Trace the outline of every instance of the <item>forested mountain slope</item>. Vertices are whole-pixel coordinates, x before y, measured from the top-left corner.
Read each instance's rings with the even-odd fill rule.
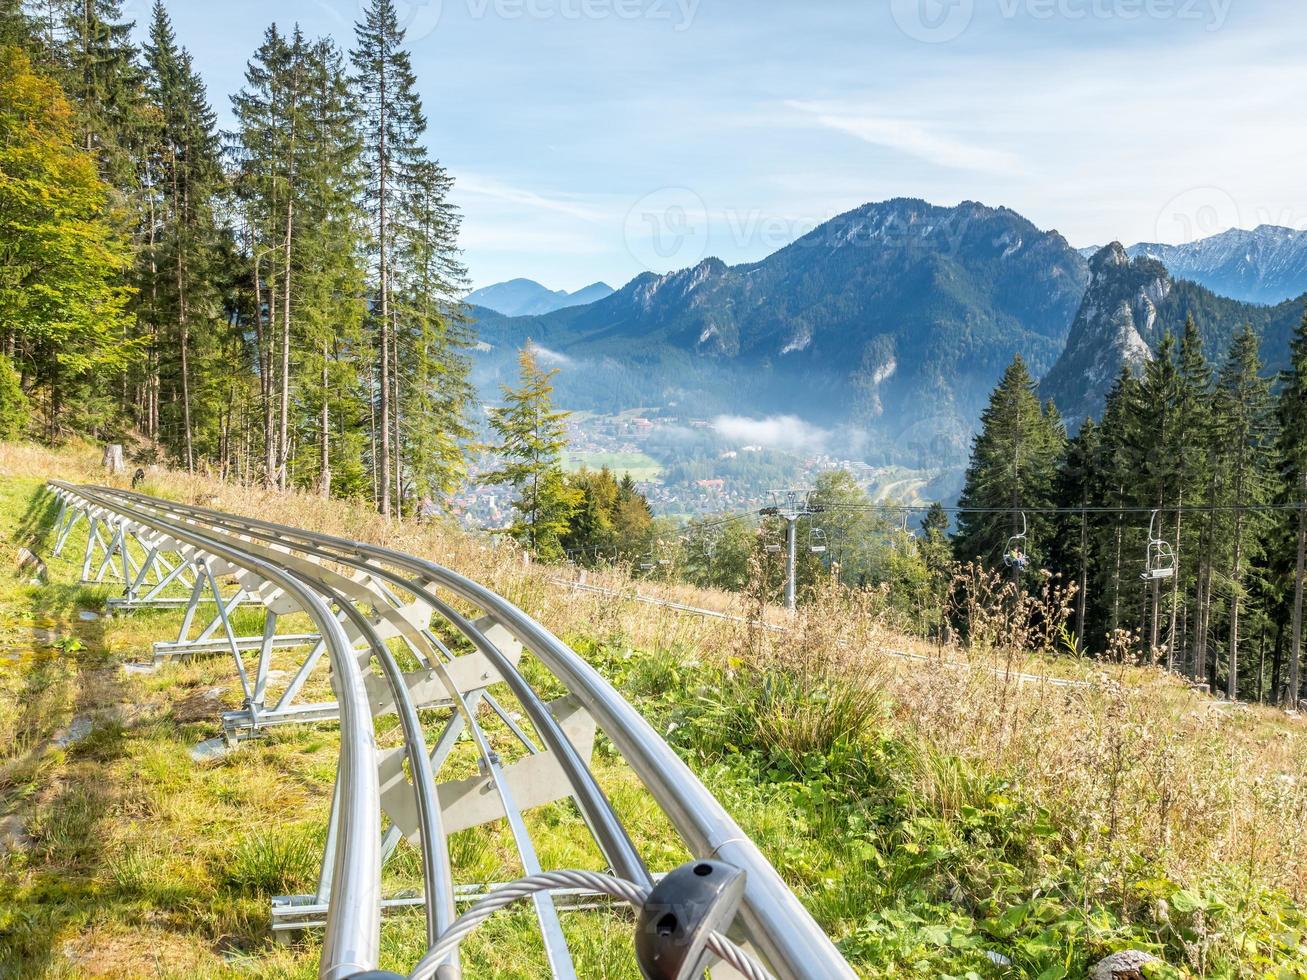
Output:
[[[731,267],[715,258],[667,275],[643,274],[602,301],[533,318],[480,317],[481,340],[493,348],[478,360],[478,380],[489,382],[501,374],[511,351],[529,338],[555,356],[560,399],[570,407],[612,410],[649,405],[680,405],[689,414],[787,412],[827,425],[850,426],[872,451],[912,458],[955,458],[964,448],[981,403],[1015,351],[1023,353],[1038,373],[1054,364],[1088,279],[1086,262],[1058,233],[1041,231],[1014,211],[967,202],[951,209],[903,199],[866,205],[839,216],[760,262]]]

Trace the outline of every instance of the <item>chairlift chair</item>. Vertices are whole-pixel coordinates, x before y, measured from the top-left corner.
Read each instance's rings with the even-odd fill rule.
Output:
[[[812,554],[823,554],[827,551],[828,543],[827,537],[823,529],[816,527],[812,527],[809,531],[809,540],[808,544],[809,550]]]
[[[1020,512],[1021,520],[1021,533],[1010,536],[1004,548],[1004,565],[1022,572],[1028,567],[1030,560],[1025,548],[1028,529],[1025,512]]]
[[[1176,556],[1171,544],[1156,535],[1155,528],[1159,511],[1154,511],[1150,519],[1149,540],[1147,548],[1145,569],[1141,578],[1147,581],[1169,580],[1175,576],[1176,564]]]

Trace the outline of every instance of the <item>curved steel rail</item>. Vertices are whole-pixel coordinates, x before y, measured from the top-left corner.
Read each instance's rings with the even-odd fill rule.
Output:
[[[463,693],[444,664],[456,658],[430,629],[404,630],[400,592],[439,615],[489,661],[508,686],[567,779],[569,789],[604,856],[618,875],[647,885],[651,878],[623,825],[568,736],[511,659],[487,634],[496,624],[537,657],[590,713],[650,792],[696,857],[713,857],[747,870],[748,878],[737,927],[781,978],[833,978],[854,976],[835,947],[752,842],[680,758],[600,674],[560,640],[509,601],[448,568],[388,548],[110,488],[81,488],[54,484],[66,503],[81,500],[216,555],[219,548],[265,567],[279,565],[339,609],[341,619],[326,615],[337,630],[344,619],[382,667],[400,716],[422,824],[429,939],[447,923],[453,907],[453,893],[434,791],[433,766],[414,762],[414,745],[425,745],[409,688],[372,620],[390,622],[410,649],[440,677],[456,715],[428,761],[424,750],[415,754],[431,764],[444,758],[458,733],[453,721],[461,718],[500,797],[528,874],[539,868],[498,758],[475,718],[478,701],[491,701],[484,689]],[[551,900],[544,898],[536,906],[554,975],[574,976],[557,925]],[[146,575],[147,567],[132,568],[125,538],[120,551],[128,596]],[[328,934],[338,927],[339,878],[330,887]],[[478,609],[484,618],[473,623],[450,603],[452,599]],[[334,863],[336,876],[349,861],[348,848],[340,838]],[[337,787],[337,801],[357,805],[358,791]],[[539,752],[519,729],[517,735],[530,752]],[[323,976],[344,976],[331,972],[324,949]],[[115,553],[102,539],[108,565]],[[375,816],[377,797],[367,797]]]

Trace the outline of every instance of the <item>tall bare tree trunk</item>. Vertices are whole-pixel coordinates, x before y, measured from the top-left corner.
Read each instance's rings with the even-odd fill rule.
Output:
[[[1296,567],[1291,644],[1288,674],[1288,706],[1296,708],[1299,699],[1304,597],[1304,574],[1307,563],[1307,471],[1302,476],[1303,500],[1299,501]]]
[[[322,388],[321,393],[322,401],[320,423],[320,462],[319,491],[321,496],[325,498],[330,496],[331,486],[330,445],[330,424],[328,342],[324,340],[321,379]]]
[[[1232,701],[1237,698],[1238,688],[1239,622],[1242,596],[1242,574],[1243,522],[1242,513],[1237,512],[1235,519],[1234,553],[1232,571],[1232,592],[1230,610],[1230,646],[1228,658],[1227,698]]]
[[[389,294],[386,191],[389,166],[387,151],[385,119],[388,111],[386,87],[386,68],[382,65],[379,74],[379,149],[378,244],[379,248],[380,358],[381,362],[380,391],[379,503],[381,515],[389,516],[391,511],[390,430],[390,369],[389,352],[391,340]]]
[[[403,487],[402,442],[400,434],[401,414],[399,355],[399,338],[398,323],[391,323],[393,396],[392,414],[393,418],[393,466],[395,490],[395,515],[402,520],[403,515]]]
[[[291,359],[291,280],[293,219],[294,215],[293,195],[288,192],[286,219],[287,223],[284,242],[282,316],[279,436],[277,480],[278,488],[284,491],[287,487],[288,462],[290,447],[289,424],[290,367]]]

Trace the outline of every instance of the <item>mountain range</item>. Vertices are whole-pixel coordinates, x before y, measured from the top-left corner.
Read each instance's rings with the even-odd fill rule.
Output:
[[[493,348],[476,365],[481,383],[512,378],[508,354],[530,338],[551,362],[563,367],[557,382],[561,403],[576,408],[612,411],[639,406],[675,406],[679,414],[793,414],[825,427],[845,428],[867,459],[955,458],[968,444],[973,423],[993,384],[1015,351],[1023,351],[1037,373],[1053,366],[1088,281],[1088,263],[1059,233],[1042,231],[1014,211],[968,202],[951,209],[903,199],[864,206],[840,215],[759,262],[731,267],[716,258],[664,276],[646,272],[599,302],[532,317],[479,316],[481,340]]]
[[[1097,416],[1102,410],[1105,397],[1124,365],[1139,373],[1167,331],[1178,336],[1190,315],[1201,333],[1208,359],[1217,363],[1228,348],[1235,330],[1247,322],[1262,336],[1262,355],[1269,371],[1286,367],[1290,337],[1304,314],[1307,295],[1270,306],[1220,296],[1204,286],[1177,277],[1158,259],[1142,254],[1132,258],[1120,243],[1113,243],[1099,250],[1090,260],[1090,281],[1069,333],[1066,346],[1055,365],[1041,380],[1041,396],[1054,401],[1073,431],[1086,416]]]
[[[602,282],[596,282],[571,293],[564,290],[552,290],[531,279],[517,278],[509,281],[493,284],[474,291],[464,298],[468,304],[489,309],[506,316],[539,315],[572,306],[585,305],[604,298],[614,292],[612,287]]]
[[[1129,256],[1155,259],[1163,263],[1173,277],[1199,283],[1217,294],[1247,302],[1274,305],[1307,292],[1307,232],[1271,225],[1262,225],[1252,230],[1234,229],[1189,244],[1175,245],[1140,243],[1125,249]]]
[[[1167,329],[1178,332],[1192,313],[1206,338],[1210,358],[1220,359],[1236,326],[1249,321],[1265,336],[1266,356],[1273,366],[1281,365],[1307,296],[1270,306],[1219,295],[1205,285],[1185,279],[1139,245],[1135,258],[1117,242],[1085,256],[1056,231],[1043,231],[1011,209],[967,202],[951,208],[897,198],[847,211],[759,262],[730,266],[715,257],[664,276],[646,272],[599,301],[522,317],[474,307],[482,344],[474,364],[474,379],[486,392],[515,378],[515,351],[530,340],[544,363],[561,369],[555,383],[562,406],[611,413],[636,407],[694,419],[717,415],[794,416],[833,434],[832,445],[873,463],[956,466],[965,461],[974,427],[991,389],[1014,354],[1021,353],[1050,397],[1073,423],[1097,410],[1123,363],[1138,369]],[[1266,259],[1245,263],[1243,283],[1269,297],[1293,283],[1290,240],[1277,229],[1262,227],[1244,241],[1281,240],[1280,248],[1245,248],[1243,254]],[[1207,279],[1239,267],[1229,232],[1209,248],[1183,247]]]

